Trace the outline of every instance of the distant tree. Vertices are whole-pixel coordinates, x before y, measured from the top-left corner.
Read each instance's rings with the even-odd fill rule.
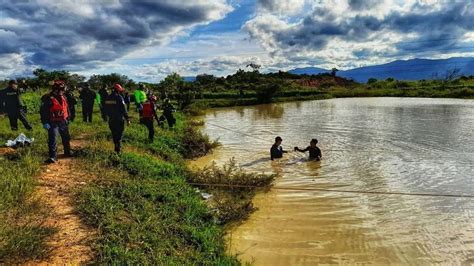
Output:
[[[38,68],[33,71],[35,78],[29,82],[33,86],[40,86],[45,87],[49,85],[52,81],[57,79],[64,80],[68,84],[72,86],[76,86],[80,83],[87,79],[83,76],[78,74],[71,74],[67,71],[63,70],[57,70],[49,71],[39,68]]]
[[[173,73],[164,78],[158,85],[158,89],[160,93],[162,98],[168,96],[175,95],[178,91],[179,86],[183,83],[184,83],[184,79],[178,74],[177,73]]]
[[[207,74],[201,74],[196,76],[196,83],[197,83],[201,85],[207,85],[214,84],[216,82],[217,78],[215,76]]]
[[[393,82],[395,79],[391,77],[390,77],[385,80],[388,82]]]
[[[261,67],[261,65],[255,63],[251,63],[245,66],[247,67],[251,67],[253,70],[254,71],[258,71]]]
[[[178,105],[181,110],[183,110],[188,106],[193,103],[196,97],[196,93],[195,87],[193,83],[185,82],[180,82],[178,86],[178,92],[176,97],[178,102]]]
[[[340,71],[336,68],[332,68],[330,73],[331,75],[331,76],[335,77],[337,72]]]
[[[377,79],[373,78],[369,78],[367,84],[372,84],[377,82]]]
[[[67,83],[71,86],[78,86],[78,84],[83,83],[86,78],[87,77],[77,74],[71,74],[67,79]]]
[[[260,87],[257,92],[257,98],[259,102],[264,103],[270,103],[275,95],[282,90],[282,85],[279,83],[273,83],[269,82],[268,84],[265,84]]]
[[[98,89],[105,85],[108,87],[110,87],[117,83],[118,83],[124,86],[128,83],[130,79],[125,75],[121,75],[117,73],[110,73],[112,74],[102,75],[93,75],[89,78],[88,83],[95,88]]]

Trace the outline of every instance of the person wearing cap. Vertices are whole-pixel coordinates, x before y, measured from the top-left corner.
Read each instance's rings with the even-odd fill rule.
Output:
[[[123,97],[120,95],[125,91],[120,84],[115,84],[112,88],[111,94],[107,96],[104,102],[104,110],[108,118],[109,127],[111,131],[116,153],[121,153],[121,142],[123,137],[123,133],[125,128],[125,121],[130,126],[130,119],[127,112],[125,103]]]
[[[89,85],[90,84],[86,83],[82,85],[82,89],[79,96],[82,102],[82,109],[83,121],[87,123],[91,123],[92,121],[93,110],[94,106],[94,102],[96,97],[96,93],[92,90],[91,90]]]
[[[20,97],[20,90],[19,92],[17,81],[13,80],[9,80],[8,87],[1,91],[0,92],[0,110],[2,110],[8,115],[11,129],[14,131],[18,130],[18,121],[19,119],[27,130],[32,130],[31,126],[27,120],[26,115],[26,107],[23,103]]]
[[[57,159],[57,149],[56,138],[58,134],[60,135],[64,149],[64,156],[71,156],[70,137],[68,126],[70,116],[70,112],[67,99],[64,94],[66,87],[64,81],[60,80],[54,80],[52,87],[52,91],[41,98],[41,105],[40,109],[41,121],[45,129],[48,130],[48,139],[49,157],[44,163],[55,163]]]
[[[146,88],[144,84],[139,84],[139,88],[134,91],[134,96],[136,108],[139,113],[140,109],[141,111],[142,105],[147,99],[147,97],[145,91],[144,91]]]
[[[155,130],[154,129],[154,119],[156,120],[159,125],[159,120],[157,115],[156,110],[155,102],[157,101],[157,97],[153,95],[149,97],[147,101],[142,104],[142,109],[140,112],[140,123],[141,123],[147,127],[148,131],[148,139],[150,143],[152,143],[154,139]]]
[[[283,157],[283,153],[287,153],[287,151],[284,151],[281,145],[282,141],[282,139],[279,135],[275,138],[275,142],[272,146],[270,150],[271,160],[272,160]]]

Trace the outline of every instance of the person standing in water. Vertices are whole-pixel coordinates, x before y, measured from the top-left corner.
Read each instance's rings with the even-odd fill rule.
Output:
[[[287,151],[284,151],[282,147],[281,148],[282,139],[279,135],[275,138],[275,142],[272,146],[270,150],[271,160],[272,160],[283,157],[283,153],[287,153]]]
[[[310,142],[310,146],[304,149],[299,149],[298,147],[294,147],[295,152],[296,151],[303,152],[309,151],[309,159],[312,160],[317,160],[317,161],[321,160],[322,156],[321,151],[316,145],[317,145],[318,141],[317,139],[312,139]]]

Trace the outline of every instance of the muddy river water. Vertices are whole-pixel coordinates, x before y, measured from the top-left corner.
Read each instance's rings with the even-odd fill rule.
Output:
[[[233,157],[245,170],[278,174],[272,190],[257,195],[253,203],[259,209],[246,221],[229,232],[228,241],[230,252],[238,255],[241,260],[259,265],[370,264],[474,264],[474,198],[387,194],[368,194],[363,192],[377,192],[448,195],[474,195],[474,100],[399,98],[348,98],[219,109],[208,112],[204,119],[206,124],[203,130],[213,139],[218,139],[223,145],[212,154],[194,163],[201,165],[215,161],[220,165]],[[322,162],[307,162],[307,154],[292,152],[294,146],[307,147],[311,138],[317,138],[323,154]],[[283,160],[269,161],[269,149],[276,135],[283,137],[283,148],[290,151]]]

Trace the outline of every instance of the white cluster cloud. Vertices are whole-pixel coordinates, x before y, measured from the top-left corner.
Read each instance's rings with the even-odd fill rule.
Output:
[[[386,0],[382,1],[368,0],[324,0],[322,1],[307,1],[304,5],[310,12],[302,16],[292,16],[291,12],[274,14],[266,11],[259,11],[254,18],[248,21],[243,28],[253,40],[257,40],[265,50],[275,57],[282,57],[289,60],[299,60],[301,64],[322,66],[351,67],[379,63],[401,58],[414,57],[435,57],[441,54],[458,54],[466,50],[466,46],[461,45],[463,39],[474,31],[474,3],[469,1],[459,2],[420,0]],[[260,6],[275,5],[266,8],[266,10],[278,9],[279,1],[272,1],[260,0]]]
[[[183,0],[138,1],[118,0],[105,0],[93,1],[63,0],[59,1],[47,0],[17,1],[13,0],[3,0],[0,14],[0,56],[11,54],[24,58],[24,62],[33,65],[37,65],[48,68],[60,68],[73,69],[91,67],[97,64],[113,61],[137,49],[152,45],[165,45],[175,38],[199,25],[204,25],[222,18],[234,8],[224,0],[216,0],[212,1],[202,0],[189,1]]]
[[[3,0],[0,13],[0,79],[22,75],[35,67],[51,69],[64,69],[84,74],[119,72],[141,80],[156,81],[173,72],[187,76],[202,73],[227,75],[251,62],[263,64],[263,71],[287,70],[296,67],[309,66],[349,68],[414,57],[443,58],[454,56],[472,55],[474,51],[474,1],[404,0],[255,0],[255,11],[244,24],[241,32],[210,32],[193,35],[191,30],[223,18],[239,5],[240,0],[167,0],[145,1],[115,0],[33,0],[25,1]]]
[[[305,5],[305,0],[259,0],[258,2],[260,10],[260,11],[274,13],[282,15],[293,15],[297,14],[301,12]]]
[[[26,65],[25,58],[25,57],[19,54],[13,53],[6,53],[4,54],[0,54],[0,79],[7,79],[15,75],[21,74],[22,75],[26,74],[27,72],[31,72],[33,68],[27,64]]]

